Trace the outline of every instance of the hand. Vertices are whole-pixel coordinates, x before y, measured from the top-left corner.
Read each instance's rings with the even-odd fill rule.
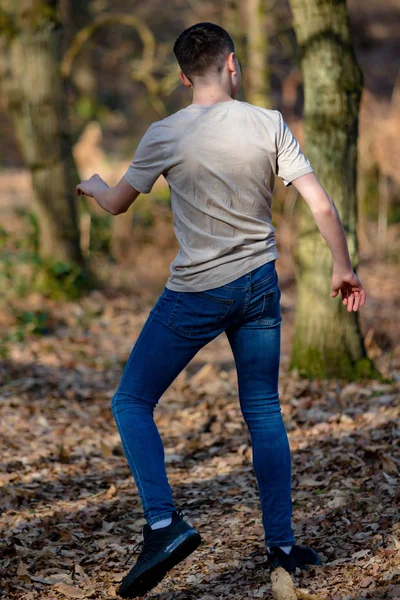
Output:
[[[331,291],[330,297],[336,297],[340,290],[342,294],[342,300],[344,305],[347,305],[348,312],[357,311],[360,306],[364,306],[366,302],[366,294],[364,289],[356,274],[352,271],[346,274],[338,271],[334,271],[332,276]]]
[[[91,179],[81,181],[76,187],[76,192],[78,196],[82,195],[86,195],[91,197],[95,197],[98,192],[103,189],[108,188],[108,186],[97,173],[90,178]]]

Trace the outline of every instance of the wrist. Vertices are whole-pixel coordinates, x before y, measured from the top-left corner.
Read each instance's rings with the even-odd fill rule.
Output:
[[[104,204],[107,204],[109,193],[109,186],[103,180],[99,178],[95,183],[93,191],[93,196],[98,203],[104,208]]]
[[[353,268],[351,264],[351,263],[342,264],[338,263],[334,263],[333,266],[333,273],[334,275],[338,275],[338,274],[346,276],[347,275],[352,275],[353,273]]]
[[[109,187],[107,183],[103,180],[99,178],[99,180],[97,180],[95,184],[95,188],[94,192],[98,195],[104,193],[107,189],[108,191]]]

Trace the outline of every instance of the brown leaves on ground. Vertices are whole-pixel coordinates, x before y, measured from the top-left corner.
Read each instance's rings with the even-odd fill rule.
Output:
[[[6,599],[49,600],[72,598],[114,598],[120,580],[133,563],[132,548],[142,537],[143,514],[135,485],[130,475],[109,406],[129,352],[151,308],[133,296],[108,297],[96,292],[79,303],[47,304],[54,322],[53,330],[41,337],[32,335],[12,345],[9,358],[0,367],[3,382],[0,409],[1,478],[0,499],[1,554],[0,587]],[[400,495],[399,383],[306,381],[287,375],[285,350],[281,369],[280,394],[293,455],[294,524],[297,541],[317,548],[325,564],[294,576],[296,593],[332,600],[400,598],[400,525],[398,516]],[[257,488],[253,470],[250,437],[240,412],[235,367],[226,337],[222,335],[200,352],[165,393],[154,413],[165,447],[168,474],[176,504],[202,534],[202,546],[177,567],[147,596],[158,600],[272,598],[271,577],[265,566],[266,556]],[[288,307],[284,313],[283,349],[287,347],[291,315]],[[25,304],[39,302],[39,298],[29,298]]]

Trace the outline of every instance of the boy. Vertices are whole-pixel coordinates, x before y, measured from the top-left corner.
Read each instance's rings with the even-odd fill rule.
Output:
[[[237,370],[240,406],[251,435],[254,466],[260,497],[267,555],[273,567],[281,566],[291,572],[308,564],[321,564],[316,550],[295,544],[291,523],[291,471],[289,446],[281,414],[278,391],[281,322],[280,293],[275,265],[278,256],[271,218],[271,205],[275,174],[287,185],[293,184],[308,204],[333,257],[332,298],[341,293],[348,312],[366,304],[365,292],[352,268],[342,224],[333,202],[322,187],[279,111],[264,109],[236,99],[241,83],[241,72],[232,39],[223,28],[204,21],[184,30],[175,42],[174,52],[181,69],[179,75],[182,83],[193,91],[192,104],[151,125],[140,142],[128,171],[115,187],[110,187],[97,175],[77,185],[77,193],[91,196],[110,214],[124,213],[140,193],[148,193],[159,176],[164,175],[170,187],[174,229],[181,248],[170,266],[171,274],[159,299],[151,311],[133,348],[112,403],[112,408],[127,459],[137,485],[147,523],[143,527],[143,548],[136,563],[123,580],[117,593],[131,599],[153,588],[171,568],[195,550],[201,541],[200,534],[183,520],[182,511],[176,510],[165,470],[163,445],[153,418],[153,411],[160,397],[197,352],[219,334],[225,331],[232,349]]]

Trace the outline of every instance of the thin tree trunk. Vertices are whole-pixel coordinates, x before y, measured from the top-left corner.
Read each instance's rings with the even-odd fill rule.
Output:
[[[388,215],[390,203],[390,184],[388,175],[379,171],[379,202],[378,225],[378,250],[381,256],[385,255],[387,248],[388,218]]]
[[[268,64],[268,40],[265,29],[266,23],[266,13],[263,0],[247,0],[243,3],[239,0],[224,0],[221,19],[222,25],[232,37],[235,43],[236,53],[242,67],[243,83],[240,93],[249,103],[264,107],[270,107],[269,69]]]
[[[266,108],[270,108],[270,92],[269,79],[268,56],[268,38],[266,32],[266,14],[264,4],[264,0],[248,0],[244,4],[246,11],[247,51],[247,63],[245,87],[247,101],[257,106],[261,106]]]
[[[224,0],[222,6],[221,24],[227,31],[234,41],[236,54],[242,66],[247,63],[246,50],[246,33],[243,24],[245,16],[245,5],[239,0]],[[242,89],[241,92],[243,94]]]
[[[68,131],[66,106],[62,81],[60,76],[61,26],[57,18],[57,0],[0,0],[0,8],[2,15],[0,34],[3,58],[2,77],[9,110],[13,120],[16,137],[25,161],[31,170],[34,206],[40,229],[40,256],[45,258],[78,263],[82,262],[79,240],[74,192],[75,182],[72,175],[76,172],[71,152]]]
[[[362,85],[362,76],[353,51],[347,10],[344,0],[290,0],[301,57],[305,99],[304,120],[305,152],[322,184],[334,200],[344,225],[353,266],[356,270],[358,261],[356,179],[357,163],[358,114]],[[329,296],[332,271],[332,259],[328,248],[303,201],[299,211],[299,238],[296,246],[297,280],[298,298],[291,366],[305,376],[354,378],[358,376],[377,376],[377,372],[367,356],[360,327],[358,312],[347,312],[340,295],[334,299]]]

